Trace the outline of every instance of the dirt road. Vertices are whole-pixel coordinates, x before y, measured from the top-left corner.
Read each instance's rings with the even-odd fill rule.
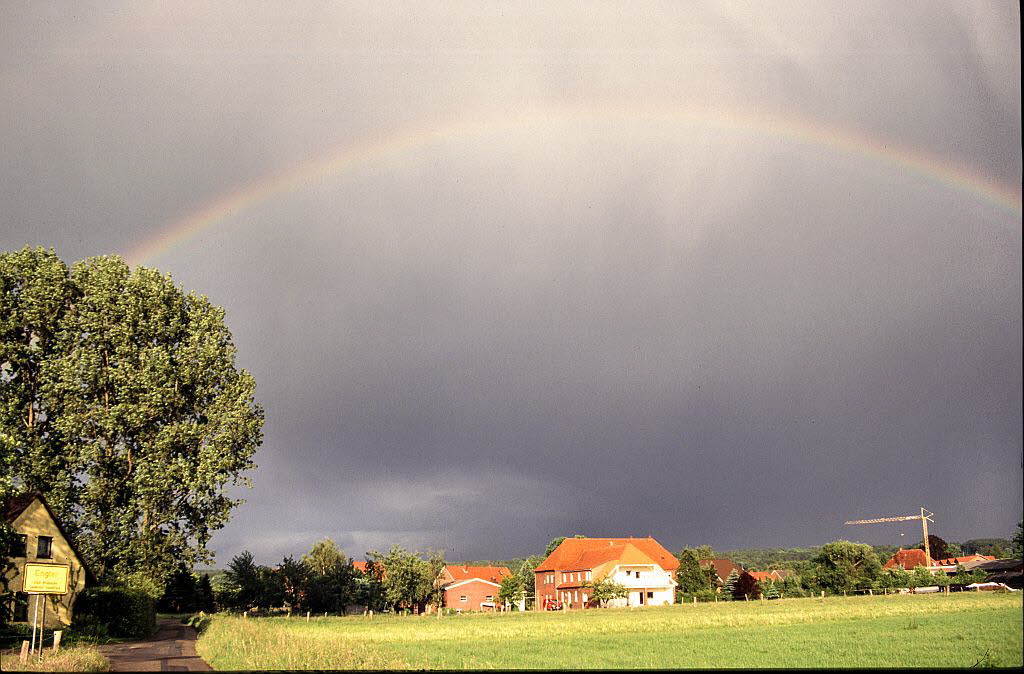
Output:
[[[158,623],[157,634],[145,641],[105,645],[100,647],[101,652],[110,662],[112,671],[212,671],[211,667],[196,654],[195,645],[197,636],[195,629],[174,619],[160,619]]]

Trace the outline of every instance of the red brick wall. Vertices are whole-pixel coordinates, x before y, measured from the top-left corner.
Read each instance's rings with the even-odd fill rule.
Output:
[[[467,611],[481,611],[481,603],[487,601],[486,596],[493,596],[492,600],[496,605],[500,603],[498,596],[499,586],[477,580],[471,580],[453,588],[445,589],[444,606],[449,608],[460,609]],[[461,601],[462,596],[466,597],[468,601]]]
[[[535,585],[535,610],[543,610],[543,606],[545,597],[549,597],[555,600],[559,599],[559,591],[555,589],[558,583],[559,573],[554,571],[548,571],[544,572],[536,572]],[[543,582],[549,577],[553,577],[554,582],[548,583]]]

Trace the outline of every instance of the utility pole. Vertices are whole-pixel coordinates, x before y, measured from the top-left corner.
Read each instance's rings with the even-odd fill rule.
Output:
[[[920,520],[922,525],[924,544],[927,559],[931,562],[930,547],[928,536],[928,521],[935,522],[931,518],[934,513],[932,513],[921,506],[919,515],[896,516],[846,521],[845,524],[862,524],[885,523],[900,522],[916,520]]]

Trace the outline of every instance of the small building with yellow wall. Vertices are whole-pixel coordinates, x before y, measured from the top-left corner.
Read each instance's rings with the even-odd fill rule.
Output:
[[[74,600],[85,587],[91,575],[43,496],[37,493],[27,493],[10,499],[4,506],[3,515],[17,535],[8,566],[14,566],[6,572],[8,584],[5,604],[0,610],[6,610],[10,622],[31,622],[36,605],[36,595],[29,595],[23,592],[25,564],[43,564],[64,565],[69,567],[68,593],[63,595],[44,595],[38,606],[45,604],[45,623],[49,628],[71,624]]]

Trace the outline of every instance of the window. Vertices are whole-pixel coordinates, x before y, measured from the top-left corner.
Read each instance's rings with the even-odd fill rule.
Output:
[[[635,571],[635,576],[638,580],[640,577],[640,571]]]
[[[654,593],[652,592],[647,592],[647,598],[649,599],[653,599],[654,597]]]
[[[583,593],[582,597],[582,601],[585,605],[588,601],[588,597],[586,593]]]
[[[12,543],[11,552],[12,557],[27,557],[27,536],[23,534],[16,534]]]
[[[578,591],[574,591],[573,594],[573,601],[577,601],[579,600],[579,596]]]
[[[488,595],[484,598],[488,602],[493,602],[494,598],[493,595]]]
[[[592,573],[591,571],[587,571],[585,575],[587,581],[592,580]]]
[[[460,598],[460,602],[462,602],[464,603],[468,601],[468,596],[464,595],[461,595]]]
[[[52,537],[46,536],[37,536],[37,550],[36,557],[39,559],[50,559],[52,555]]]

